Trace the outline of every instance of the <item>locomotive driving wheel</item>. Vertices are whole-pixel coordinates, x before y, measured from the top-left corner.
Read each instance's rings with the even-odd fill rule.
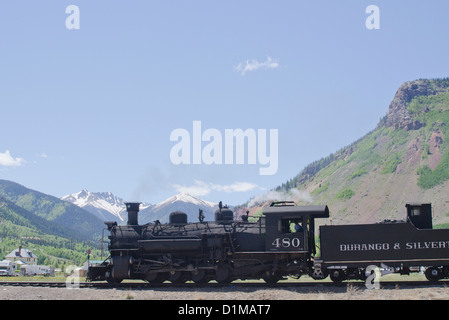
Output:
[[[116,279],[109,277],[107,278],[106,279],[107,283],[111,285],[117,285],[121,283],[123,279]]]
[[[232,273],[230,268],[228,266],[224,265],[218,267],[215,274],[215,279],[218,283],[222,284],[226,284],[232,282],[231,273]]]
[[[267,271],[266,271],[262,277],[263,280],[268,284],[273,285],[271,284],[276,284],[278,281],[282,279],[282,276],[281,276],[275,272]]]
[[[196,271],[192,272],[191,277],[192,281],[196,283],[196,284],[207,283],[208,281],[207,274],[206,270],[202,269],[198,269],[200,270],[194,270]]]
[[[185,273],[181,271],[171,271],[168,280],[169,281],[174,284],[181,284],[185,283],[188,279],[188,275]]]
[[[158,284],[163,283],[166,279],[167,281],[168,277],[167,273],[164,273],[160,272],[158,273],[149,273],[145,276],[145,280],[150,283],[153,284]]]

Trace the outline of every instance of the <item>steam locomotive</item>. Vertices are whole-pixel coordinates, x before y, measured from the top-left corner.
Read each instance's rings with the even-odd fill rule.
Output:
[[[169,223],[163,224],[158,221],[142,225],[138,224],[139,203],[126,203],[128,221],[126,225],[119,225],[115,222],[105,222],[110,233],[109,256],[103,263],[89,266],[87,276],[88,281],[107,281],[114,284],[126,279],[142,279],[154,284],[169,281],[176,284],[188,281],[203,283],[214,280],[220,283],[228,283],[237,279],[264,279],[270,285],[289,276],[296,278],[306,274],[315,279],[323,279],[328,276],[337,283],[347,279],[365,279],[368,266],[375,265],[402,274],[424,270],[427,278],[432,282],[449,276],[449,230],[432,230],[431,204],[407,204],[407,218],[403,221],[385,221],[376,224],[354,225],[323,225],[319,227],[320,239],[316,244],[315,219],[329,218],[328,206],[296,206],[292,201],[275,202],[263,210],[263,215],[255,222],[248,221],[248,214],[239,221],[234,220],[233,211],[221,204],[215,214],[215,221],[205,221],[200,209],[198,222],[188,223],[186,213],[177,211],[170,214]]]

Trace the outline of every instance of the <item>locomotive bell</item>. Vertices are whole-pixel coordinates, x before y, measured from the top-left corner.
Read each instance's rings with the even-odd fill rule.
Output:
[[[136,202],[138,203],[127,202],[129,203],[125,203],[128,214],[128,220],[127,224],[130,225],[138,225],[138,215],[140,203]]]

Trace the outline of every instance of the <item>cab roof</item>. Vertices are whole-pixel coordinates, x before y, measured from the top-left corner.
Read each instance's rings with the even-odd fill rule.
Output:
[[[263,214],[267,216],[279,215],[298,216],[307,216],[315,218],[329,218],[329,210],[327,205],[321,205],[299,206],[283,205],[281,206],[275,206],[265,207],[263,210]]]

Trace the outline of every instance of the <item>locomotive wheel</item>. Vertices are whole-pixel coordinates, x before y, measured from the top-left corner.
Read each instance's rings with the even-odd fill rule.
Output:
[[[268,271],[267,272],[266,271],[262,277],[262,279],[268,284],[276,284],[282,277],[275,273]]]
[[[430,267],[426,269],[425,274],[426,277],[429,281],[434,282],[438,281],[438,280],[442,279],[442,273],[441,269],[435,266],[434,267]]]
[[[206,283],[208,282],[206,270],[202,269],[192,272],[191,278],[193,282],[198,283],[196,284]]]
[[[340,269],[334,269],[336,270],[332,270],[329,272],[331,280],[336,283],[341,283],[346,277],[344,271]]]
[[[180,284],[185,283],[188,279],[187,275],[183,272],[179,271],[175,271],[171,273],[168,279],[171,283],[176,284]]]
[[[145,278],[146,281],[152,284],[160,284],[167,280],[167,275],[164,273],[149,273],[151,274],[147,274]]]
[[[107,283],[111,285],[116,285],[120,284],[123,280],[124,279],[116,279],[109,277],[107,278],[106,279]]]
[[[221,284],[226,284],[232,282],[231,275],[231,271],[229,267],[225,266],[221,266],[216,269],[215,279],[216,281]]]

